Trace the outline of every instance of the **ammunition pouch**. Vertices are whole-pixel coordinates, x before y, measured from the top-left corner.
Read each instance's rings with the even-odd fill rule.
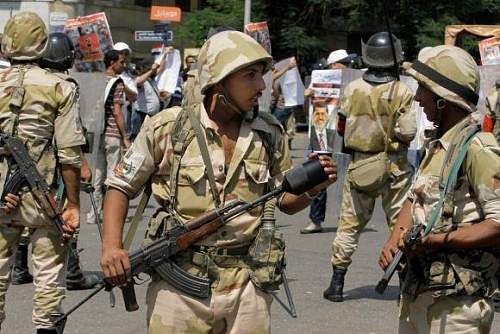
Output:
[[[352,188],[362,192],[372,192],[382,187],[386,183],[390,176],[390,160],[388,155],[386,152],[382,152],[374,156],[351,163],[348,168],[347,176]]]
[[[154,241],[159,239],[165,235],[166,231],[170,230],[173,226],[181,224],[180,223],[174,214],[168,212],[160,208],[153,215],[150,220],[148,224],[143,242],[144,246],[148,245]]]
[[[260,289],[266,291],[270,291],[279,290],[279,286],[283,283],[283,272],[286,266],[285,253],[286,244],[284,239],[282,233],[275,229],[267,229],[261,227],[249,250],[250,276],[251,281]]]

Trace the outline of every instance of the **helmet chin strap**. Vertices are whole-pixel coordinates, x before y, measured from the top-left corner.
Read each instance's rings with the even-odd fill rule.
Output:
[[[215,92],[212,98],[209,113],[212,114],[216,109],[218,105],[223,107],[223,108],[231,110],[241,116],[244,120],[251,120],[256,116],[255,107],[253,113],[242,111],[231,98],[224,86],[220,85],[215,86]]]

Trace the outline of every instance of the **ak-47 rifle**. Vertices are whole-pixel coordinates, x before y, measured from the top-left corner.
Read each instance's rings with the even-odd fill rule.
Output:
[[[30,156],[22,140],[18,137],[3,133],[0,133],[0,143],[6,154],[10,154],[16,165],[16,169],[9,178],[6,183],[4,191],[2,195],[2,200],[8,193],[17,194],[22,187],[27,186],[37,202],[51,220],[57,230],[60,234],[62,239],[64,234],[63,225],[65,224],[60,211],[49,186],[45,180],[40,174],[35,163]]]
[[[375,288],[376,292],[380,294],[384,293],[391,279],[395,272],[400,266],[404,253],[400,250],[398,250],[395,255],[390,265],[386,269],[383,276],[377,284]],[[410,248],[418,242],[422,236],[423,225],[419,224],[414,224],[407,235],[405,237],[405,245]]]
[[[181,291],[199,298],[208,298],[210,294],[210,281],[190,274],[186,272],[173,262],[172,257],[181,251],[186,250],[192,245],[216,231],[234,217],[248,211],[285,192],[299,195],[329,179],[318,160],[310,160],[299,166],[294,168],[285,175],[282,186],[250,202],[236,201],[217,209],[212,210],[181,225],[177,225],[170,230],[161,238],[130,253],[129,258],[131,269],[131,278],[126,287],[121,287],[126,310],[130,312],[138,309],[134,288],[135,282],[133,278],[142,273],[150,273],[154,271],[170,284]],[[62,316],[55,318],[56,324],[65,321],[69,315],[104,288],[104,284]]]

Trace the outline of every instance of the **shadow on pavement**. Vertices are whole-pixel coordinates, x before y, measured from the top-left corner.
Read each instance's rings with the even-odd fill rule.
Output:
[[[369,286],[364,286],[349,290],[344,293],[345,297],[344,299],[347,300],[371,299],[378,300],[392,300],[396,301],[398,297],[399,293],[399,286],[388,286],[384,294],[380,294],[375,291],[375,285],[367,285]]]

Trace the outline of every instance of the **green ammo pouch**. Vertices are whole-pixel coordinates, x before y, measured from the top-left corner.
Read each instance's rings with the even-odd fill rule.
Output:
[[[285,241],[281,232],[275,228],[274,221],[270,222],[264,221],[256,237],[249,250],[250,266],[250,279],[257,287],[263,290],[268,291],[278,290],[283,281],[282,273],[286,266],[285,257],[285,250],[286,246]]]
[[[162,209],[158,209],[153,215],[150,220],[147,228],[143,242],[144,246],[149,244],[158,239],[164,236],[165,232],[171,229],[171,228],[179,223],[174,215]]]
[[[390,160],[388,155],[386,152],[382,152],[376,155],[350,164],[347,172],[348,180],[353,188],[362,192],[371,192],[377,190],[386,183],[390,175]]]

